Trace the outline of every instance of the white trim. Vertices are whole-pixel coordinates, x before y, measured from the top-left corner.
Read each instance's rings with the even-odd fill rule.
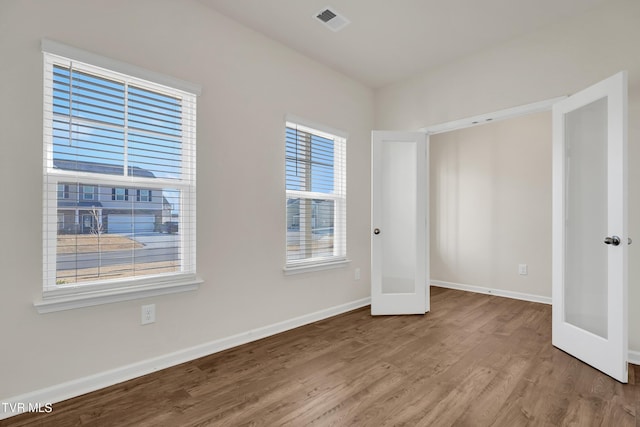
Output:
[[[201,94],[202,89],[201,85],[182,80],[177,78],[145,69],[134,65],[119,61],[48,39],[41,39],[41,51],[60,56],[93,65],[102,68],[146,80],[197,95]]]
[[[175,282],[164,283],[160,284],[151,282],[136,286],[124,287],[114,287],[92,291],[83,292],[81,287],[72,287],[73,293],[63,293],[58,295],[46,296],[56,291],[44,293],[43,299],[32,302],[39,314],[48,313],[105,304],[162,295],[191,291],[198,289],[203,280],[195,277],[189,279]]]
[[[628,362],[635,365],[640,365],[640,351],[629,350],[628,353]]]
[[[454,283],[450,282],[434,280],[430,280],[430,284],[440,287],[478,293],[486,294],[532,302],[547,304],[551,305],[551,297],[547,297],[538,295],[517,292],[471,285]]]
[[[350,138],[348,138],[348,133],[344,131],[321,124],[290,114],[285,114],[285,120],[286,124],[298,125],[304,128],[307,128],[307,130],[302,130],[311,133],[319,134],[318,132],[326,134],[327,135],[319,135],[330,139],[334,139],[334,137],[338,137],[346,140]]]
[[[550,110],[555,103],[568,97],[562,96],[554,98],[514,107],[479,115],[439,124],[425,127],[418,130],[423,131],[431,135],[442,133],[498,121]]]
[[[352,261],[349,259],[340,259],[342,260],[323,262],[313,262],[303,263],[299,265],[290,264],[282,268],[285,275],[289,275],[305,273],[332,269],[341,268],[346,266]]]
[[[325,193],[308,191],[298,190],[286,190],[286,194],[288,198],[299,198],[329,200],[333,200],[337,201],[339,200],[343,200],[345,197],[339,193]]]
[[[17,396],[0,399],[0,401],[12,404],[20,403],[39,402],[52,404],[138,377],[228,349],[331,317],[366,306],[370,304],[370,297],[332,307],[273,324],[261,327],[207,343],[199,345],[95,374]],[[0,408],[0,420],[19,414],[17,412],[5,412],[3,404]]]

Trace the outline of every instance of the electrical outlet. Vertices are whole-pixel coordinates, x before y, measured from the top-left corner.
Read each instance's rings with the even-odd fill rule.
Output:
[[[520,275],[528,275],[528,268],[527,264],[519,264],[518,269],[519,276]]]
[[[150,304],[148,305],[143,305],[141,308],[141,324],[143,325],[147,324],[154,323],[156,319],[155,304]]]
[[[361,272],[360,268],[356,268],[355,270],[354,277],[355,280],[360,280],[361,278]]]

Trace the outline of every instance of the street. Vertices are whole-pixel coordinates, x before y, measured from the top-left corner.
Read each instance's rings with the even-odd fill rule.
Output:
[[[73,254],[59,254],[56,261],[58,271],[79,269],[94,268],[100,266],[126,265],[134,263],[138,264],[143,263],[170,261],[174,261],[179,260],[180,256],[179,243],[179,235],[171,235],[165,234],[151,233],[147,235],[138,235],[134,237],[136,241],[143,244],[143,248],[127,250],[104,251],[101,255],[97,252],[93,252]]]

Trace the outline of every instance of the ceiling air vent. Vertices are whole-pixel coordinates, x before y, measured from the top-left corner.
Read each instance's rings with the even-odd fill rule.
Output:
[[[336,32],[340,30],[351,22],[345,17],[341,15],[333,8],[329,7],[326,7],[313,16],[323,24],[333,31]]]

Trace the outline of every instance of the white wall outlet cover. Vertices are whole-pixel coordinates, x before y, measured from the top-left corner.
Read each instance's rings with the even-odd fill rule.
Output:
[[[155,306],[155,304],[148,304],[150,305],[145,305],[141,306],[141,324],[143,325],[147,324],[154,323],[156,319]]]

